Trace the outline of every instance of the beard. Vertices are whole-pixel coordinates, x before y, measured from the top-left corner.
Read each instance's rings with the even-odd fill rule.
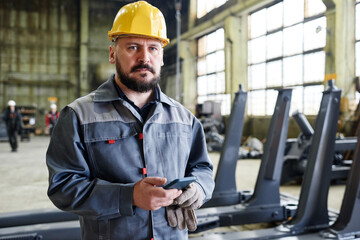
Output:
[[[156,76],[149,81],[141,80],[131,77],[123,71],[117,58],[115,60],[116,70],[120,80],[120,82],[130,89],[137,92],[144,93],[153,90],[157,85],[160,79],[160,74]],[[151,73],[155,74],[155,70],[150,66],[146,64],[139,64],[141,65],[134,66],[131,70],[130,72],[134,72],[136,70],[140,68],[144,68],[148,69]],[[146,77],[146,73],[145,73],[140,75],[140,76],[144,78]]]

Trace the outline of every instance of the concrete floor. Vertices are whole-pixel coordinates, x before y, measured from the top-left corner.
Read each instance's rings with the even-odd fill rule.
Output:
[[[18,152],[12,153],[8,142],[0,142],[0,213],[35,209],[46,208],[54,208],[46,194],[48,182],[48,174],[45,162],[45,154],[50,138],[45,136],[32,136],[30,141],[19,142],[19,147]],[[252,190],[254,187],[258,171],[260,160],[244,160],[238,161],[236,172],[237,176],[237,186],[239,190]],[[338,185],[330,187],[328,206],[333,210],[339,211],[345,187],[344,185]],[[296,185],[288,185],[280,187],[280,192],[290,194],[298,198],[300,191],[300,186]],[[210,153],[210,157],[214,163],[215,169],[219,158],[219,153]]]

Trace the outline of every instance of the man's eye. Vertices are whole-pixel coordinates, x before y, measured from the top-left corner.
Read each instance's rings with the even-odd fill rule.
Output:
[[[154,47],[150,47],[149,50],[152,52],[158,52],[158,48]]]
[[[137,46],[130,46],[129,49],[132,50],[137,50]]]

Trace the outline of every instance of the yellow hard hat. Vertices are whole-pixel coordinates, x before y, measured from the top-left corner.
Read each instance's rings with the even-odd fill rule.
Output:
[[[153,38],[157,39],[161,41],[164,48],[169,42],[166,32],[166,25],[164,17],[160,10],[157,8],[144,1],[139,1],[137,2],[131,3],[124,6],[119,10],[114,20],[113,25],[111,31],[108,31],[108,36],[111,41],[117,37],[121,35],[133,35],[143,37]]]

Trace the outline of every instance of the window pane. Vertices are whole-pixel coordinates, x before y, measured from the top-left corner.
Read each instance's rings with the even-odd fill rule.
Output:
[[[320,51],[322,52],[318,52],[304,55],[304,82],[314,82],[318,81],[322,82],[324,78],[325,74],[325,51]]]
[[[359,76],[360,74],[360,42],[356,42],[355,47],[355,51],[356,57],[355,55],[356,67],[356,76]]]
[[[219,51],[215,53],[216,61],[217,59],[216,66],[216,71],[223,71],[225,68],[225,57],[223,49],[222,51]]]
[[[306,3],[307,9],[305,9],[305,17],[309,17],[320,14],[320,13],[324,13],[326,11],[326,7],[322,0],[307,0],[307,5]]]
[[[216,49],[218,39],[216,38],[217,36],[216,37],[216,32],[214,32],[206,36],[207,39],[206,44],[206,51],[207,53],[214,52]]]
[[[301,23],[284,29],[284,55],[286,56],[295,54],[300,53],[303,51],[303,23]]]
[[[197,78],[197,94],[200,95],[206,95],[207,93],[207,76],[202,76]]]
[[[355,24],[356,32],[356,40],[360,40],[360,4],[357,4],[356,7],[356,26]]]
[[[281,2],[272,6],[267,9],[267,31],[271,31],[278,28],[282,27],[283,23],[283,17],[282,19],[283,11],[283,3]]]
[[[217,46],[216,50],[217,48],[217,50],[224,49],[224,40],[225,42],[224,38],[225,40],[224,34],[224,30],[225,29],[221,28],[219,29],[215,32],[215,36],[217,41],[216,40]]]
[[[318,85],[314,86],[309,86],[304,88],[304,114],[307,115],[317,115],[320,107],[322,97],[322,93],[324,90],[324,89],[323,85]]]
[[[206,55],[206,38],[204,37],[200,38],[198,40],[198,56],[202,56]]]
[[[198,103],[201,103],[206,100],[211,100],[216,98],[217,94],[224,95],[225,89],[225,57],[223,48],[224,46],[224,30],[221,28],[216,31],[209,34],[203,37],[198,39],[198,54],[203,55],[198,57],[197,64],[197,83]]]
[[[265,34],[266,32],[266,9],[265,9],[258,11],[250,15],[250,35],[249,33],[250,38],[254,38]]]
[[[298,55],[296,56],[284,58],[284,68],[283,66],[284,72],[284,78],[283,85],[286,86],[301,84],[302,84],[303,72],[303,65],[302,67],[303,60],[303,56],[302,55]]]
[[[217,59],[216,58],[216,53],[213,53],[206,56],[207,67],[206,70],[207,68],[207,73],[215,72],[216,70]]]
[[[321,17],[321,18],[310,21],[304,24],[304,49],[305,51],[322,47],[324,47],[326,43],[326,19],[325,17]]]
[[[198,96],[197,100],[198,104],[201,104],[208,100],[208,97],[206,96]]]
[[[303,88],[302,86],[298,86],[293,88],[290,109],[290,114],[291,114],[297,110],[301,112],[303,112]]]
[[[249,41],[249,48],[248,52],[249,58],[249,63],[254,63],[263,62],[265,61],[266,51],[266,36],[258,38]]]
[[[254,89],[265,88],[265,64],[263,63],[264,64],[259,64],[250,66],[250,70],[249,72],[250,78],[251,80],[249,82],[249,89]]]
[[[287,26],[297,23],[302,22],[304,18],[304,0],[284,0],[284,25]]]
[[[211,10],[215,8],[216,4],[215,4],[214,0],[207,0],[206,3],[206,13],[210,12]]]
[[[221,72],[216,74],[216,93],[224,93],[225,91],[225,72]]]
[[[199,58],[197,62],[197,67],[198,75],[202,75],[206,74],[206,62],[204,56],[203,58]]]
[[[266,94],[265,90],[259,90],[255,91],[252,91],[249,93],[251,101],[251,105],[248,106],[251,107],[251,114],[254,115],[262,116],[265,115],[265,92]]]
[[[197,17],[200,18],[207,14],[209,12],[213,10],[213,9],[218,7],[224,4],[227,0],[197,0]]]
[[[277,61],[269,62],[266,67],[266,72],[267,78],[266,76],[267,81],[266,86],[269,87],[278,87],[282,86],[282,61],[281,60]]]
[[[214,74],[210,74],[212,75],[207,75],[207,82],[208,86],[207,90],[207,94],[212,94],[216,93],[216,75]]]
[[[267,59],[271,59],[276,57],[280,57],[282,54],[282,41],[283,43],[282,36],[282,31],[280,31],[273,34],[268,35],[267,38]]]
[[[206,0],[197,0],[197,17],[200,18],[204,16],[204,14],[205,16],[207,12],[206,11]]]
[[[273,115],[275,107],[278,94],[278,91],[274,90],[267,90],[266,93],[266,115]]]
[[[229,94],[220,94],[216,95],[216,101],[221,101],[221,114],[224,115],[229,115],[231,110],[231,95]]]

